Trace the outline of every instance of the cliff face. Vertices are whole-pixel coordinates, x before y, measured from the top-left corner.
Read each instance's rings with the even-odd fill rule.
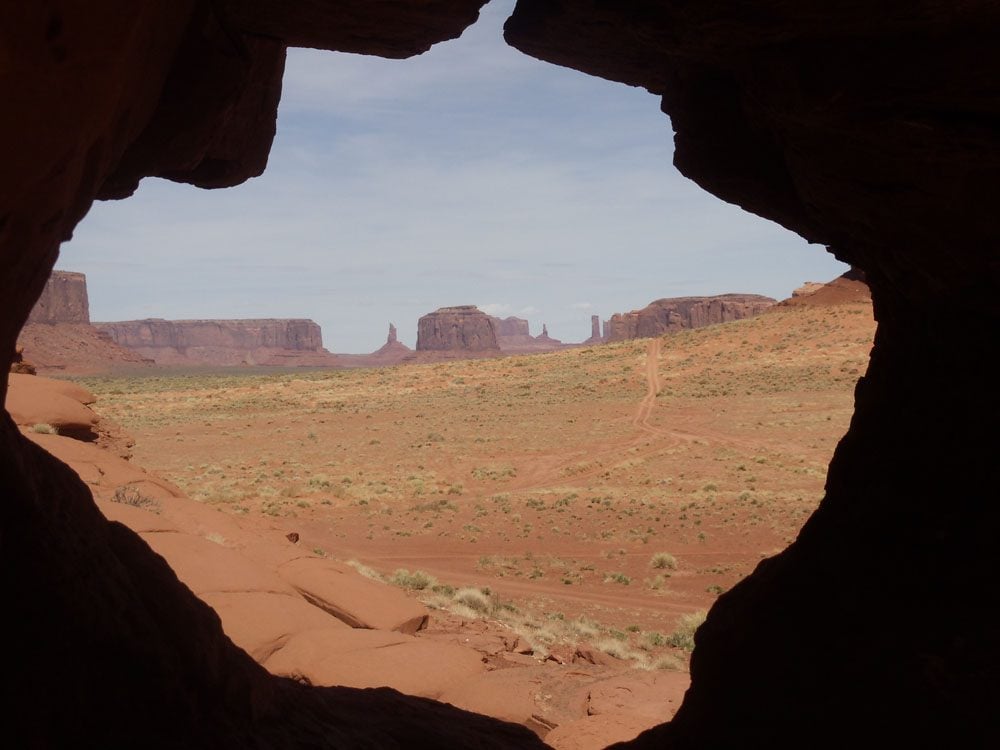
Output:
[[[232,365],[280,365],[324,366],[333,364],[333,356],[323,348],[319,324],[307,319],[179,320],[146,319],[148,320],[95,323],[96,328],[113,341],[161,364],[169,365],[194,364],[227,366]]]
[[[495,327],[497,337],[523,336],[530,336],[529,321],[511,316],[504,319],[491,316]]]
[[[494,319],[481,311],[474,305],[445,307],[421,317],[418,322],[417,351],[453,351],[476,352],[499,351],[499,347]]]
[[[753,317],[777,303],[775,299],[759,295],[728,294],[709,297],[666,298],[654,301],[641,310],[614,314],[608,322],[606,336],[607,341],[617,341],[658,336],[667,333]]]
[[[85,275],[77,272],[53,271],[49,278],[28,318],[28,323],[89,323],[89,303]]]

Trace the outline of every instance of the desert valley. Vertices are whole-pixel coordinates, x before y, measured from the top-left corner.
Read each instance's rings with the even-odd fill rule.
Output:
[[[576,346],[529,334],[526,321],[493,319],[471,306],[445,307],[422,318],[415,351],[397,341],[393,326],[385,346],[370,355],[330,355],[312,321],[137,321],[91,325],[83,276],[56,272],[21,339],[25,355],[12,378],[7,405],[23,434],[70,465],[89,486],[104,515],[135,530],[218,615],[229,637],[271,672],[320,685],[387,686],[523,725],[554,748],[600,748],[669,719],[688,686],[687,670],[696,628],[713,602],[765,558],[789,546],[821,498],[828,462],[851,417],[853,388],[866,367],[874,330],[869,290],[856,275],[805,287],[784,303],[748,295],[665,300],[594,325],[591,339]]]

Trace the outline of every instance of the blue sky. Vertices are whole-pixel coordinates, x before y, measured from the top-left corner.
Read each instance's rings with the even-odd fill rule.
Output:
[[[547,322],[551,336],[574,342],[589,336],[589,317],[638,308],[660,297],[745,291],[783,298],[805,280],[829,280],[846,269],[830,255],[780,227],[709,195],[672,168],[672,131],[657,98],[647,92],[536,61],[504,45],[500,32],[514,0],[494,0],[461,39],[439,44],[423,56],[401,61],[308,50],[290,50],[275,142],[266,174],[234,189],[211,191],[149,179],[130,200],[96,204],[63,251],[57,267],[87,273],[93,319],[249,317],[309,317],[321,324],[327,349],[361,353],[381,346],[391,320],[405,343],[414,346],[417,317],[442,305],[475,304],[495,314],[527,317],[535,334]]]

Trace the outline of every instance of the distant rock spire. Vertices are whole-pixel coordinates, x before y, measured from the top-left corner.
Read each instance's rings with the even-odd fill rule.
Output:
[[[397,330],[394,324],[390,322],[389,325],[389,329],[387,339],[387,344],[391,344],[397,341]]]
[[[548,337],[548,333],[546,324],[544,323],[543,322],[542,329],[542,337]]]
[[[602,339],[601,324],[600,319],[598,315],[591,315],[591,321],[592,327],[591,340],[598,341]]]

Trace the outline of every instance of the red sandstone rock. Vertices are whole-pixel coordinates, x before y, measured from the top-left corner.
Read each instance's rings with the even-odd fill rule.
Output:
[[[582,343],[585,345],[592,345],[601,343],[604,341],[604,337],[602,333],[600,317],[597,315],[591,315],[591,336]]]
[[[759,295],[727,294],[710,297],[667,298],[654,301],[641,310],[614,314],[608,324],[608,341],[618,341],[656,336],[668,333],[747,318],[759,314],[777,303],[773,299]]]
[[[317,558],[306,557],[283,564],[278,570],[279,575],[290,584],[308,601],[354,628],[369,628],[413,634],[427,625],[429,613],[422,604],[405,596],[401,591],[364,578],[352,569]]]
[[[497,343],[502,352],[513,354],[531,353],[555,350],[562,347],[562,342],[548,336],[547,328],[543,325],[543,333],[537,337],[530,335],[529,321],[512,316],[504,319],[491,316],[496,334]]]
[[[99,420],[96,414],[85,405],[96,400],[88,391],[71,383],[51,380],[43,377],[11,373],[5,406],[15,423],[30,428],[36,425],[48,425],[57,429],[60,434],[83,439],[97,439],[96,426]]]
[[[465,305],[441,308],[420,318],[418,324],[417,352],[436,351],[467,352],[482,352],[499,351],[494,319],[473,305]]]
[[[95,327],[114,342],[162,365],[213,365],[217,366],[250,365],[333,366],[337,360],[323,347],[320,327],[314,321],[303,319],[187,320],[173,321],[158,319],[96,323]]]
[[[634,739],[642,732],[656,725],[658,721],[652,717],[636,714],[619,713],[619,714],[589,716],[561,725],[545,736],[546,743],[554,750],[603,750],[614,743],[623,742]]]
[[[81,273],[53,270],[37,301],[32,309],[28,319],[29,323],[89,323],[89,302],[85,275]]]
[[[257,662],[262,663],[286,644],[291,636],[302,632],[326,629],[337,631],[349,630],[344,623],[306,602],[301,597],[284,594],[256,591],[223,593],[213,592],[201,594],[200,598],[212,607],[220,616],[225,633],[233,642],[252,656]]]
[[[806,285],[794,291],[791,298],[782,302],[781,305],[800,306],[825,306],[845,304],[864,304],[872,302],[871,291],[865,280],[864,272],[854,269],[833,280],[822,284],[808,281]]]
[[[290,637],[285,645],[265,661],[267,668],[276,674],[306,677],[313,685],[341,685],[360,688],[387,686],[411,695],[436,698],[453,685],[485,670],[482,658],[476,651],[459,646],[422,641],[405,634],[373,630],[340,630],[324,629],[296,634]]]
[[[253,562],[235,550],[230,549],[215,541],[184,533],[143,532],[142,536],[152,549],[165,558],[182,582],[196,594],[217,593],[266,592],[296,596],[295,589],[270,570]]]

